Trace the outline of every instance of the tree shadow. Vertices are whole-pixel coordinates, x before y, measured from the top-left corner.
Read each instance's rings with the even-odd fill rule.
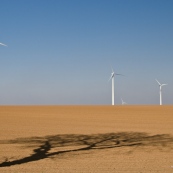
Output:
[[[4,167],[36,161],[48,158],[57,157],[61,154],[61,157],[63,157],[63,154],[71,152],[75,153],[76,152],[84,151],[101,150],[121,147],[122,148],[128,147],[132,150],[136,147],[141,147],[149,146],[153,147],[157,149],[164,149],[166,148],[172,150],[173,148],[173,136],[167,134],[149,135],[145,133],[129,132],[123,132],[119,133],[109,133],[103,134],[81,135],[72,134],[62,135],[56,135],[41,137],[20,138],[18,139],[6,141],[0,141],[0,144],[21,144],[28,148],[35,146],[35,148],[30,156],[27,156],[23,158],[11,161],[7,158],[4,162],[0,163],[0,167]]]

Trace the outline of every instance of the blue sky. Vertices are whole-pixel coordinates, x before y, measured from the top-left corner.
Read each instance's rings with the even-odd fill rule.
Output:
[[[129,104],[159,104],[159,87],[154,79],[156,78],[162,83],[169,83],[163,89],[163,104],[173,104],[173,80],[172,76],[173,72],[173,1],[171,0],[66,0],[0,0],[0,42],[8,45],[8,47],[0,46],[0,105],[45,104],[70,105],[77,104],[98,105],[111,104],[111,84],[108,80],[111,74],[111,65],[116,73],[123,73],[125,77],[116,76],[115,80],[115,104],[121,104],[120,96]]]

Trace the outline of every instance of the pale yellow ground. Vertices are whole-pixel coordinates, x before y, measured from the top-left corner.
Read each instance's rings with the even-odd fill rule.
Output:
[[[173,173],[173,106],[0,106],[0,173],[77,173],[135,173]]]

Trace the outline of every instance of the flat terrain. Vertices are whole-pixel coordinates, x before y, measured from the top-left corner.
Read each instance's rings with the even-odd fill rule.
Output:
[[[93,173],[169,173],[173,173],[173,106],[0,106],[0,172],[5,173]]]

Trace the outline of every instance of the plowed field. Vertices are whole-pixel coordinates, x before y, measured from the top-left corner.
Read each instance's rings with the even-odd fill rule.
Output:
[[[5,173],[93,173],[156,173],[173,173],[173,106],[0,106],[0,172]]]

